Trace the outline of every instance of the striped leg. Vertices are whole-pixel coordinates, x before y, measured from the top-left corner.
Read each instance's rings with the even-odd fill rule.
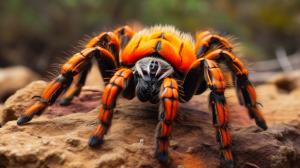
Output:
[[[247,76],[243,75],[236,77],[236,90],[239,98],[240,104],[246,106],[247,110],[248,108],[248,113],[251,119],[254,119],[256,123],[256,125],[265,130],[268,128],[267,124],[261,111],[260,108],[258,108],[257,98],[255,90],[253,86],[249,80]]]
[[[172,127],[172,123],[176,115],[178,107],[178,87],[177,83],[174,79],[170,78],[166,78],[163,82],[161,92],[161,106],[160,110],[159,117],[160,122],[158,124],[156,134],[156,151],[155,155],[158,160],[162,162],[168,162],[169,158],[168,153],[169,142],[169,138],[171,134]]]
[[[196,51],[197,57],[201,57],[205,55],[207,51],[208,51],[213,48],[212,47],[216,46],[220,47],[225,50],[230,51],[232,51],[233,47],[233,46],[228,39],[219,35],[213,33],[209,31],[204,31],[200,32],[197,32],[196,35],[196,42],[195,47],[196,45]]]
[[[121,27],[115,30],[114,32],[117,36],[118,34],[118,36],[122,50],[124,48],[134,34],[134,32],[131,27],[127,26],[122,26],[124,27]]]
[[[209,98],[209,108],[212,113],[213,119],[213,124],[216,130],[216,136],[217,140],[220,145],[221,153],[221,166],[232,167],[233,167],[233,157],[231,149],[231,137],[230,132],[228,126],[228,116],[229,110],[225,99],[224,92],[226,85],[225,80],[224,78],[221,70],[215,62],[207,60],[205,60],[205,76],[208,86],[211,90],[211,92]]]
[[[115,33],[111,32],[104,32],[93,38],[86,44],[85,48],[93,48],[98,47],[98,48],[100,52],[95,52],[94,55],[96,59],[98,62],[99,68],[103,79],[106,81],[105,79],[109,78],[112,76],[110,72],[115,69],[118,68],[119,64],[119,56],[120,42],[117,35]],[[81,88],[84,86],[87,75],[92,66],[92,62],[89,62],[90,65],[84,70],[80,73],[74,77],[74,81],[72,85],[70,87],[64,94],[60,102],[60,104],[65,106],[69,105],[74,97],[79,95],[81,91]]]
[[[131,38],[134,33],[129,26],[125,26],[115,30],[114,32],[104,32],[93,38],[86,44],[85,48],[91,48],[99,46],[104,50],[95,54],[95,57],[98,63],[100,72],[106,84],[108,79],[112,77],[111,71],[116,69],[119,65],[119,55],[120,47],[127,44],[127,43]],[[80,73],[74,77],[74,81],[73,83],[63,96],[60,102],[61,105],[69,105],[74,97],[79,95],[83,86],[84,86],[87,75],[92,65],[90,62],[91,65],[85,70]]]
[[[111,125],[112,118],[113,114],[113,110],[116,105],[116,101],[117,97],[121,92],[122,91],[126,91],[127,88],[133,88],[129,85],[131,85],[134,83],[130,82],[133,76],[132,70],[130,69],[123,68],[119,70],[118,70],[110,80],[108,84],[106,86],[103,93],[102,98],[102,106],[100,107],[99,122],[99,123],[93,133],[89,140],[89,144],[91,147],[95,147],[101,145],[103,142],[103,138],[104,136],[107,132]]]
[[[134,33],[132,29],[128,26],[124,26],[117,29],[113,32],[108,32],[102,33],[98,36],[94,38],[88,43],[86,47],[93,47],[98,45],[106,49],[108,51],[97,54],[99,55],[94,55],[97,61],[100,72],[105,84],[107,84],[109,80],[112,76],[113,74],[113,70],[119,67],[120,67],[120,63],[119,56],[120,50],[126,45],[133,35]],[[114,58],[113,62],[111,59],[105,59],[109,57],[103,57],[101,54],[108,55]]]
[[[90,62],[86,67],[86,69],[81,72],[74,77],[74,81],[73,83],[64,94],[60,101],[60,105],[65,106],[69,105],[75,96],[78,96],[80,93],[82,88],[85,84],[86,79],[89,71],[91,69],[92,65]]]
[[[100,47],[96,47],[94,48],[89,48],[85,49],[80,52],[75,54],[62,66],[61,70],[61,74],[47,85],[47,86],[44,90],[41,96],[36,96],[36,97],[38,101],[26,110],[20,117],[17,122],[18,125],[22,125],[30,121],[34,116],[35,115],[41,115],[42,113],[48,106],[53,104],[61,93],[65,91],[71,84],[74,76],[78,75],[81,72],[88,68],[89,67],[86,67],[90,65],[90,61],[92,57],[95,52],[101,52],[101,48]]]
[[[245,106],[248,110],[249,116],[253,119],[255,119],[256,125],[263,129],[267,129],[267,125],[261,111],[258,106],[255,89],[251,83],[248,78],[248,71],[240,60],[232,53],[221,49],[217,49],[205,55],[205,59],[214,60],[219,62],[224,61],[230,69],[235,76],[236,82],[236,88],[239,98],[241,104]]]

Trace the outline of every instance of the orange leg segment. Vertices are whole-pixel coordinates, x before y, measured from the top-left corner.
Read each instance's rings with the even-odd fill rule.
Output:
[[[53,104],[61,93],[65,91],[71,84],[73,80],[73,77],[77,75],[88,68],[87,66],[90,66],[90,61],[93,55],[93,53],[98,52],[100,47],[95,47],[97,48],[89,48],[85,49],[80,52],[75,54],[62,66],[61,70],[61,74],[48,84],[46,88],[44,90],[41,96],[35,96],[38,100],[35,104],[28,108],[20,117],[17,122],[18,125],[22,125],[30,121],[34,116],[35,115],[40,115],[48,106]]]
[[[228,39],[219,35],[213,33],[209,31],[203,31],[201,32],[197,32],[196,35],[196,53],[197,57],[203,57],[206,52],[210,50],[212,46],[220,45],[222,48],[223,49],[231,52],[233,48],[233,46]]]
[[[82,88],[85,84],[86,79],[89,71],[91,68],[92,64],[90,63],[89,63],[84,70],[75,76],[72,84],[67,90],[64,94],[60,101],[60,105],[65,106],[69,105],[75,96],[78,96],[80,93]]]
[[[125,26],[121,27],[115,30],[114,33],[117,34],[120,42],[121,48],[124,48],[134,34],[134,32],[132,28],[128,26]]]
[[[205,55],[205,59],[213,60],[218,61],[224,61],[230,69],[235,76],[236,82],[236,87],[237,93],[239,97],[240,103],[245,106],[248,110],[249,116],[254,119],[255,119],[256,125],[263,129],[267,129],[267,125],[262,113],[258,106],[255,89],[251,83],[248,78],[248,71],[243,64],[238,58],[237,56],[230,52],[221,49],[217,49]]]
[[[163,82],[161,92],[161,105],[159,117],[160,122],[158,124],[156,134],[157,141],[156,142],[156,151],[155,155],[158,160],[162,162],[167,162],[169,158],[168,156],[169,138],[171,134],[172,127],[172,123],[176,115],[178,107],[179,102],[178,99],[178,86],[176,80],[175,80],[171,78],[165,78]]]
[[[111,77],[112,76],[110,72],[108,71],[111,71],[115,69],[119,66],[119,59],[120,41],[118,35],[113,32],[104,32],[93,38],[87,43],[85,47],[88,48],[96,48],[95,56],[98,62],[100,72],[105,82],[107,82],[107,80],[106,79]],[[81,91],[81,88],[84,86],[87,75],[92,66],[92,64],[90,61],[89,64],[85,70],[84,70],[74,77],[74,81],[72,85],[70,87],[65,93],[60,101],[60,104],[65,106],[70,104],[72,100],[74,97],[79,95]]]
[[[216,136],[217,140],[220,145],[221,153],[221,164],[233,165],[233,157],[231,149],[231,137],[230,132],[228,126],[228,122],[229,118],[228,117],[229,109],[226,102],[224,94],[225,89],[226,85],[224,77],[221,70],[218,66],[214,61],[206,60],[205,61],[205,78],[211,91],[209,99],[209,108],[212,113],[213,119],[213,124],[216,130]]]
[[[107,71],[116,69],[119,65],[119,59],[120,41],[118,37],[119,36],[112,32],[104,32],[93,38],[86,44],[85,48],[96,48],[95,56],[98,62],[100,71],[105,82],[106,80],[107,82],[106,78],[110,78],[111,74],[107,72]],[[60,99],[60,104],[65,106],[70,104],[72,100],[74,97],[79,95],[81,91],[81,88],[84,86],[86,78],[88,73],[91,68],[92,64],[90,61],[89,64],[85,70],[84,70],[74,77],[74,81],[73,83],[70,87],[64,94],[61,100]]]
[[[216,50],[210,52],[205,55],[205,58],[210,60],[214,60],[218,62],[222,62],[223,61],[230,69],[235,75],[244,75],[248,76],[248,71],[242,62],[236,55],[231,52],[224,50],[220,49],[216,49]]]
[[[95,147],[101,145],[103,142],[103,138],[104,136],[107,132],[110,127],[112,119],[113,114],[113,110],[116,104],[116,100],[118,95],[124,90],[128,87],[128,82],[133,76],[132,70],[130,69],[123,68],[119,70],[118,70],[110,80],[108,84],[106,86],[103,93],[102,98],[102,106],[100,107],[99,122],[99,123],[93,133],[89,140],[89,144],[91,147]]]
[[[236,79],[236,88],[237,92],[240,102],[240,104],[246,106],[247,110],[248,108],[248,113],[250,117],[251,118],[255,120],[256,124],[256,125],[265,130],[268,128],[268,127],[265,120],[263,115],[259,107],[258,106],[256,93],[254,88],[250,81],[249,81],[247,76],[243,75],[241,76],[237,76]]]

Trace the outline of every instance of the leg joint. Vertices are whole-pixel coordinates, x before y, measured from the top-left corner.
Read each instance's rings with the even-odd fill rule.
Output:
[[[57,77],[56,81],[62,83],[66,83],[71,82],[72,78],[73,80],[73,75],[71,71],[67,71],[69,72],[66,72],[62,74]]]
[[[103,102],[102,107],[104,110],[112,110],[115,106],[115,102],[114,102],[110,104],[104,104]]]
[[[221,151],[222,150],[231,150],[231,145],[230,144],[226,144],[228,145],[220,146]]]
[[[157,139],[161,141],[168,141],[169,140],[169,136],[158,136]]]
[[[172,124],[172,120],[165,120],[163,121],[167,126],[171,126]]]
[[[212,99],[218,101],[223,101],[221,102],[225,101],[225,99],[224,92],[217,92],[213,90],[210,94],[210,99]]]
[[[242,86],[249,84],[249,80],[247,75],[238,75],[237,78],[237,85],[241,85],[239,86],[243,85]]]
[[[32,97],[32,99],[34,99],[42,103],[47,103],[50,101],[47,99],[43,98],[40,96],[35,95],[35,96]]]
[[[106,128],[109,128],[111,124],[111,122],[109,121],[104,121],[100,119],[98,122],[100,125]]]
[[[217,124],[219,123],[214,123],[214,127],[217,129],[228,129],[228,122],[222,122],[224,123],[221,123]]]

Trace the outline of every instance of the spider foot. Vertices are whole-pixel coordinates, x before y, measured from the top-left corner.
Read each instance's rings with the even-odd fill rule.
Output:
[[[70,105],[73,98],[72,97],[68,97],[66,98],[62,98],[59,103],[61,106],[66,106]]]
[[[20,116],[17,121],[17,125],[20,125],[18,126],[23,125],[28,122],[32,120],[33,116],[34,115],[29,115],[31,116]]]
[[[99,137],[94,135],[95,136],[91,136],[89,139],[89,143],[88,141],[89,146],[94,148],[97,147],[101,146],[103,143],[103,137]]]
[[[160,152],[156,152],[155,156],[158,161],[162,163],[168,163],[170,161],[168,152],[162,152],[158,151]]]
[[[81,87],[83,86],[76,85],[72,85],[67,91],[61,99],[59,103],[62,106],[66,106],[70,105],[72,100],[73,100],[74,97],[79,96],[79,95],[81,91]],[[85,75],[84,78],[86,77]]]
[[[220,168],[234,168],[235,166],[234,167],[234,162],[231,160],[226,160],[222,159],[220,163]]]
[[[267,124],[265,120],[262,116],[261,112],[256,108],[250,108],[249,112],[251,119],[252,117],[255,121],[256,125],[264,130],[267,130],[268,128]]]
[[[255,121],[256,125],[264,130],[267,130],[268,128],[268,127],[265,121],[263,120],[258,120],[256,119]]]

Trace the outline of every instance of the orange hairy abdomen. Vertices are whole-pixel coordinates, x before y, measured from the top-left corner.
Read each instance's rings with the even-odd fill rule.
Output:
[[[133,37],[124,49],[121,55],[120,60],[123,65],[128,66],[133,66],[138,60],[147,56],[151,56],[151,54],[158,53],[158,55],[167,61],[177,70],[181,72],[186,73],[191,65],[196,59],[194,48],[191,41],[179,37],[174,34],[175,33],[169,32],[155,31],[151,32],[147,32],[133,36]]]

